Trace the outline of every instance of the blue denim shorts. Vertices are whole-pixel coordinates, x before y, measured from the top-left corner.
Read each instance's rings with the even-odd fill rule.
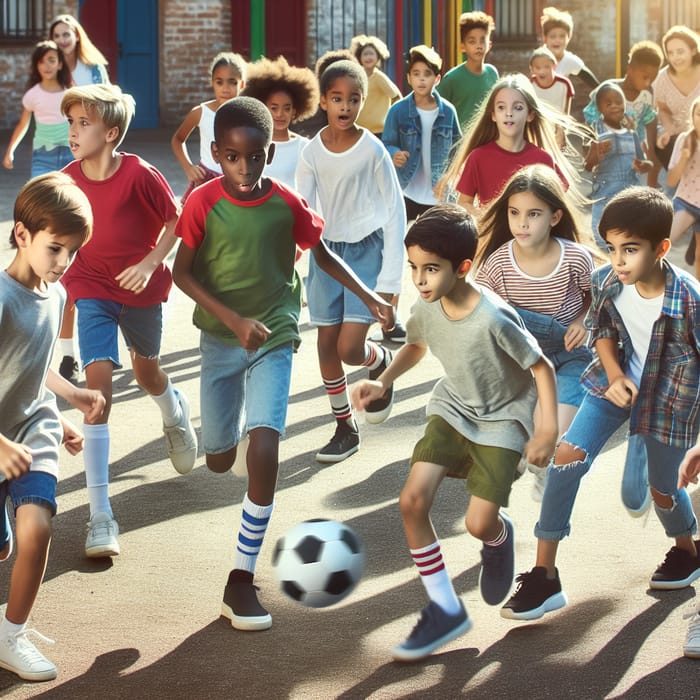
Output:
[[[57,508],[56,497],[56,488],[57,480],[53,475],[39,471],[30,471],[17,478],[0,481],[0,505],[5,506],[8,496],[12,502],[15,512],[21,505],[32,504],[41,506],[49,510],[53,517],[56,513]],[[0,550],[4,549],[9,539],[9,522],[6,516],[6,511],[0,511]]]
[[[31,166],[31,178],[35,177],[39,175],[54,171],[60,170],[74,160],[69,146],[57,146],[48,150],[44,147],[33,150]]]
[[[84,368],[94,362],[108,360],[118,369],[122,367],[119,361],[117,329],[121,329],[127,347],[142,357],[149,359],[157,358],[160,353],[162,330],[162,305],[158,304],[146,307],[129,306],[116,302],[100,299],[81,299],[76,302],[78,313],[78,331],[81,360]]]
[[[677,196],[673,198],[673,206],[674,212],[678,212],[683,210],[689,213],[696,221],[700,220],[700,208]]]
[[[328,326],[339,325],[344,322],[371,324],[376,320],[364,303],[354,294],[318,267],[311,255],[309,266],[309,272],[306,286],[307,302],[311,324],[318,326]],[[344,261],[367,287],[374,291],[381,267],[383,256],[383,229],[378,229],[362,240],[355,243],[331,241],[326,242],[327,247]]]
[[[226,452],[236,445],[252,429],[263,427],[275,430],[282,436],[285,430],[291,374],[293,347],[292,342],[272,348],[249,352],[239,346],[233,346],[206,332],[202,332],[200,338],[201,367],[200,384],[201,426],[202,443],[206,454],[216,454]]]

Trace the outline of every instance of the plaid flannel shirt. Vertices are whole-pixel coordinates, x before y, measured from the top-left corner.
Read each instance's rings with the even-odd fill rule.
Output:
[[[700,426],[700,283],[687,273],[663,260],[666,282],[661,314],[652,327],[651,339],[643,371],[638,397],[631,415],[630,432],[648,435],[661,443],[686,449],[697,442]],[[592,275],[592,302],[584,324],[591,332],[591,346],[600,338],[611,338],[617,341],[621,368],[626,371],[633,351],[631,340],[613,300],[621,293],[622,285],[609,264],[595,270]],[[602,397],[610,384],[600,359],[594,354],[594,359],[582,375],[583,386],[595,396]]]

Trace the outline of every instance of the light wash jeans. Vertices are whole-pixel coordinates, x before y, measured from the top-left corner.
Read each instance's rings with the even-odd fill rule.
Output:
[[[544,540],[561,540],[570,533],[570,518],[581,479],[589,470],[593,461],[616,430],[627,421],[631,413],[630,409],[619,408],[605,399],[587,393],[571,425],[562,440],[586,452],[585,460],[555,466],[552,459],[548,468],[539,521],[535,526],[535,537]],[[649,486],[660,493],[671,496],[673,503],[672,508],[663,508],[654,502],[656,513],[668,537],[675,538],[694,534],[697,530],[697,523],[687,491],[677,489],[678,469],[687,449],[667,445],[645,435],[639,435],[644,442],[648,458]]]

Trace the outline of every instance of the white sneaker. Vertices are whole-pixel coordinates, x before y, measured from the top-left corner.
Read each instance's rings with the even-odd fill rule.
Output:
[[[168,454],[171,462],[178,473],[187,474],[193,469],[197,455],[198,445],[196,433],[190,420],[190,409],[188,400],[182,392],[175,390],[181,410],[181,419],[176,425],[168,427],[163,426],[163,431],[165,436]]]
[[[16,674],[22,679],[34,681],[45,681],[54,679],[57,675],[57,670],[54,664],[41,654],[34,644],[28,640],[26,635],[30,632],[36,635],[45,642],[52,643],[54,642],[32,629],[26,629],[17,634],[0,639],[0,667]]]
[[[684,615],[684,618],[691,618],[684,647],[684,656],[688,658],[700,659],[700,606],[698,608]]]
[[[96,514],[87,522],[87,530],[88,532],[85,545],[85,555],[89,558],[109,557],[120,555],[120,546],[118,541],[119,527],[115,519],[107,513],[101,512]]]

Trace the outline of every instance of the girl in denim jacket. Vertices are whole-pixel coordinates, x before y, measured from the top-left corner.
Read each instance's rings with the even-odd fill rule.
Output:
[[[408,81],[413,91],[391,107],[386,117],[382,140],[392,158],[404,196],[408,221],[412,220],[439,201],[434,192],[434,188],[446,167],[452,146],[462,135],[456,111],[452,104],[439,96],[435,88],[440,79],[442,59],[433,49],[424,45],[411,47],[409,54]]]

